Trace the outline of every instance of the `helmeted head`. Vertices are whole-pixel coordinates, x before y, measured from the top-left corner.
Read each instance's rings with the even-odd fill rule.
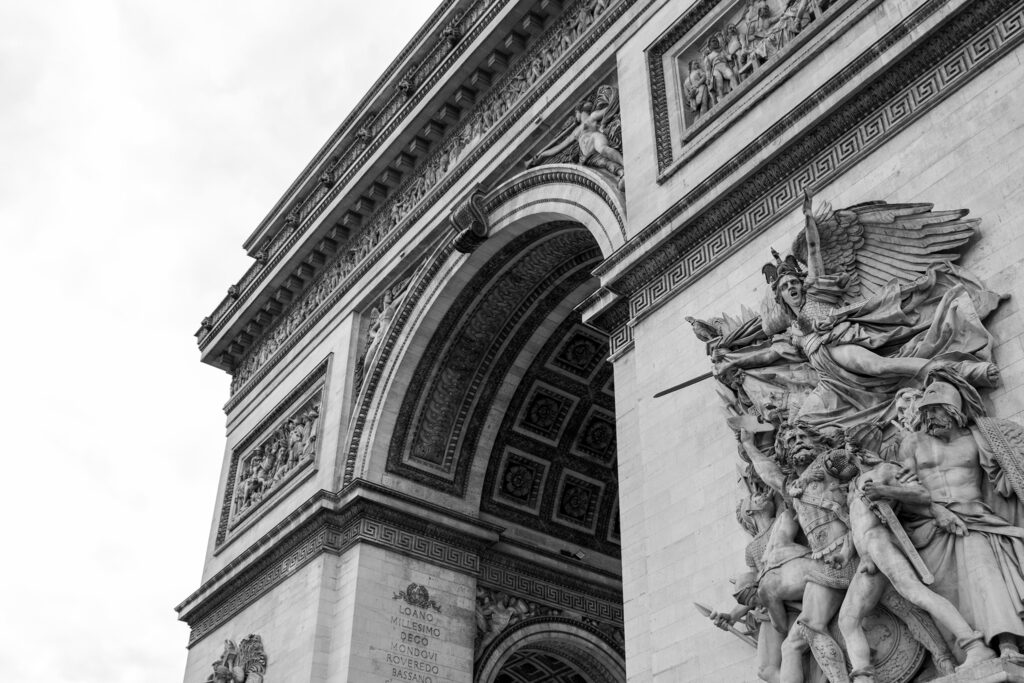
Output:
[[[957,388],[948,382],[940,381],[932,381],[925,389],[918,405],[920,413],[919,419],[926,432],[936,436],[940,436],[949,432],[956,426],[962,428],[966,426],[967,420],[963,410],[963,400]]]
[[[753,572],[745,572],[736,576],[733,580],[735,587],[733,595],[737,603],[750,607],[757,607],[757,595],[758,583],[756,574]]]
[[[805,292],[803,279],[798,273],[781,273],[774,287],[777,302],[788,306],[794,313],[798,312],[802,309],[805,299]]]

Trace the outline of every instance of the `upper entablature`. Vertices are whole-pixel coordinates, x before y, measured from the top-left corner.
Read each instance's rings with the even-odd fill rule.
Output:
[[[450,4],[450,11],[438,13],[417,39],[428,48],[413,47],[381,81],[307,169],[257,232],[245,244],[256,261],[196,333],[204,361],[233,373],[233,395],[255,384],[311,323],[332,307],[409,228],[514,126],[529,126],[527,113],[603,34],[633,4],[631,0],[479,0]],[[519,159],[534,142],[523,139],[501,153]],[[559,91],[558,98],[570,97],[572,93]]]
[[[563,14],[567,4],[553,0],[451,0],[441,6],[309,164],[244,245],[255,261],[209,317],[205,318],[196,334],[204,361],[232,372],[251,342],[263,333],[268,323],[278,317],[322,268],[348,249],[356,251],[357,261],[365,257],[366,247],[355,242],[381,214],[398,202],[401,209],[409,208],[406,187],[421,172],[450,134],[454,125],[474,113],[474,104],[490,94],[529,45],[533,45]]]

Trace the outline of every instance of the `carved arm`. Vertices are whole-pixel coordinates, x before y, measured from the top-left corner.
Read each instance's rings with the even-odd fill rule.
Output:
[[[812,199],[809,191],[805,187],[804,194],[803,211],[805,218],[805,234],[807,247],[808,283],[813,282],[820,276],[826,274],[821,253],[820,237],[817,224],[812,209]]]
[[[553,156],[565,150],[573,144],[576,143],[576,138],[575,133],[565,138],[564,140],[541,151],[536,154],[531,161],[531,165],[537,164],[541,159]]]
[[[785,495],[785,477],[777,463],[763,454],[754,441],[753,434],[745,430],[740,430],[739,439],[756,473],[766,484],[781,494]]]

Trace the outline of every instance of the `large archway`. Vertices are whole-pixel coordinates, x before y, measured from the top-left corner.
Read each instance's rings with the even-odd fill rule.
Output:
[[[478,661],[474,679],[478,683],[624,683],[626,679],[623,651],[599,632],[566,619],[529,619],[506,631],[504,635],[489,646]]]
[[[608,333],[583,322],[579,309],[600,287],[592,271],[622,239],[621,204],[600,175],[557,170],[555,174],[530,171],[488,193],[475,192],[452,214],[453,229],[410,279],[380,349],[367,367],[351,431],[343,484],[360,478],[465,515],[498,531],[498,542],[481,555],[481,570],[476,577],[476,661],[496,640],[527,625],[556,624],[563,639],[573,628],[589,635],[567,651],[546,636],[512,652],[493,673],[502,683],[527,679],[542,672],[553,681],[619,681],[621,677],[592,674],[614,665],[592,663],[621,652],[623,633],[613,366],[608,362]]]

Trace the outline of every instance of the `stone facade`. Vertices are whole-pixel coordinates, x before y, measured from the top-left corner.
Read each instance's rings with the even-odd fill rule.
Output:
[[[686,319],[708,320],[756,306],[768,289],[761,267],[804,231],[803,191],[838,209],[869,201],[934,205],[934,211],[969,209],[977,234],[959,248],[959,265],[1008,298],[986,319],[1001,380],[982,394],[988,415],[1024,422],[1024,319],[1020,313],[1024,150],[1024,2],[1001,0],[835,0],[831,2],[704,0],[446,0],[245,244],[254,262],[197,332],[203,361],[232,373],[224,463],[202,585],[176,608],[192,630],[185,680],[348,681],[602,681],[757,681],[759,657],[749,643],[717,628],[693,603],[728,611],[750,538],[736,522],[736,503],[743,494],[735,434],[726,423],[707,350]],[[258,635],[266,671],[247,673],[224,643],[252,645]],[[929,680],[937,665],[923,653],[897,681]],[[974,680],[1013,680],[1015,665],[987,663]]]

